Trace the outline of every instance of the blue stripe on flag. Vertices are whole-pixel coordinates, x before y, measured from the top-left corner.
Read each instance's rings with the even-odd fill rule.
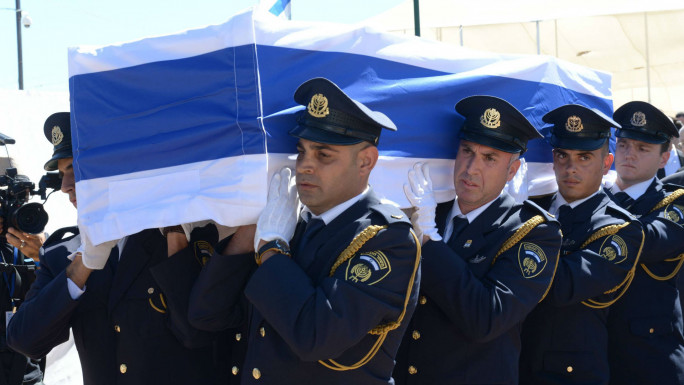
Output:
[[[91,179],[247,154],[266,153],[263,132],[258,121],[259,105],[254,46],[246,45],[221,50],[189,58],[157,62],[116,70],[73,76],[70,80],[76,180]]]
[[[276,0],[276,1],[273,6],[269,9],[269,12],[277,16],[278,16],[284,11],[286,7],[290,4],[291,0]]]
[[[178,60],[155,62],[117,70],[73,76],[71,80],[72,109],[79,119],[73,122],[77,181],[247,154],[265,153],[263,132],[259,123],[261,107],[269,153],[295,153],[295,139],[287,134],[296,123],[296,112],[303,109],[291,98],[297,86],[311,77],[322,76],[331,79],[356,99],[388,115],[398,125],[398,133],[384,132],[380,141],[381,155],[423,158],[454,159],[457,136],[462,119],[453,107],[462,97],[484,94],[502,97],[520,109],[537,128],[542,126],[541,116],[558,106],[569,103],[579,103],[595,107],[608,114],[613,113],[610,100],[573,91],[558,85],[490,75],[471,76],[444,72],[362,55],[258,45],[259,69],[255,69],[255,45],[245,45]],[[525,159],[532,162],[552,162],[550,147],[542,140],[531,141]]]

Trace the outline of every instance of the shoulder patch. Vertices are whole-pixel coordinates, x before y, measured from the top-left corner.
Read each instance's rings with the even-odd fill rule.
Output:
[[[357,283],[364,283],[372,285],[381,281],[389,275],[391,271],[391,265],[389,260],[383,252],[379,251],[366,251],[358,253],[358,255],[348,260],[345,272],[345,281]]]
[[[542,248],[535,244],[530,242],[521,242],[518,252],[518,261],[523,277],[527,279],[535,277],[543,271],[547,264],[547,258]]]
[[[628,254],[628,248],[626,242],[618,235],[612,235],[605,238],[599,250],[599,255],[607,260],[616,264],[623,262],[627,258]]]
[[[196,241],[193,245],[195,258],[201,266],[205,266],[209,259],[213,254],[214,250],[210,243],[206,241],[201,240],[200,241]]]
[[[661,212],[660,216],[671,221],[679,224],[684,226],[684,205],[676,204],[673,203],[666,206],[662,212]]]

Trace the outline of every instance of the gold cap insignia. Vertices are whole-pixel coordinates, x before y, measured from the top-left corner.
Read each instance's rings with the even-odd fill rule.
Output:
[[[322,94],[315,94],[311,99],[307,107],[308,113],[312,116],[318,118],[322,118],[328,115],[329,113],[328,103],[328,99]]]
[[[532,278],[540,274],[545,268],[547,263],[547,259],[543,250],[541,247],[533,243],[527,242],[522,242],[518,251],[518,261],[523,277],[527,279]]]
[[[623,261],[627,258],[628,250],[627,244],[619,235],[613,235],[605,239],[599,250],[599,255],[609,261],[615,264],[621,263]]]
[[[633,114],[633,115],[630,122],[632,126],[638,127],[642,127],[646,125],[647,123],[646,117],[644,113],[639,111],[638,111]]]
[[[54,126],[52,130],[52,142],[53,146],[55,146],[61,143],[64,137],[64,136],[60,127],[58,126]]]
[[[480,123],[484,126],[491,129],[497,129],[500,125],[500,112],[494,108],[490,108],[486,110],[480,119]]]
[[[583,125],[580,117],[574,115],[569,117],[568,118],[565,125],[566,130],[572,132],[579,132],[583,130]]]

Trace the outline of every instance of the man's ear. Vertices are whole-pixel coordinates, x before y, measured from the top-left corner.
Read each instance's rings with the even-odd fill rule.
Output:
[[[379,155],[378,151],[376,146],[371,145],[359,150],[357,157],[357,163],[359,167],[360,173],[363,175],[369,175],[372,170],[375,166],[377,162]]]
[[[612,164],[614,160],[614,157],[612,153],[608,153],[603,159],[603,175],[606,175],[610,170]]]

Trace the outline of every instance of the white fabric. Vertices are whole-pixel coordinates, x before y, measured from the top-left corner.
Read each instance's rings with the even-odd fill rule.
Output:
[[[258,250],[260,241],[270,241],[278,239],[284,242],[288,243],[292,237],[296,227],[299,209],[299,202],[295,183],[292,177],[292,170],[288,168],[283,168],[280,172],[274,175],[270,183],[267,203],[259,217],[256,230],[254,244],[254,251]]]
[[[411,222],[418,238],[421,242],[425,236],[434,241],[439,241],[443,239],[439,234],[436,226],[435,217],[437,204],[433,190],[433,184],[430,175],[429,163],[416,163],[408,173],[408,184],[404,184],[403,189],[408,200],[415,209],[411,216]]]

